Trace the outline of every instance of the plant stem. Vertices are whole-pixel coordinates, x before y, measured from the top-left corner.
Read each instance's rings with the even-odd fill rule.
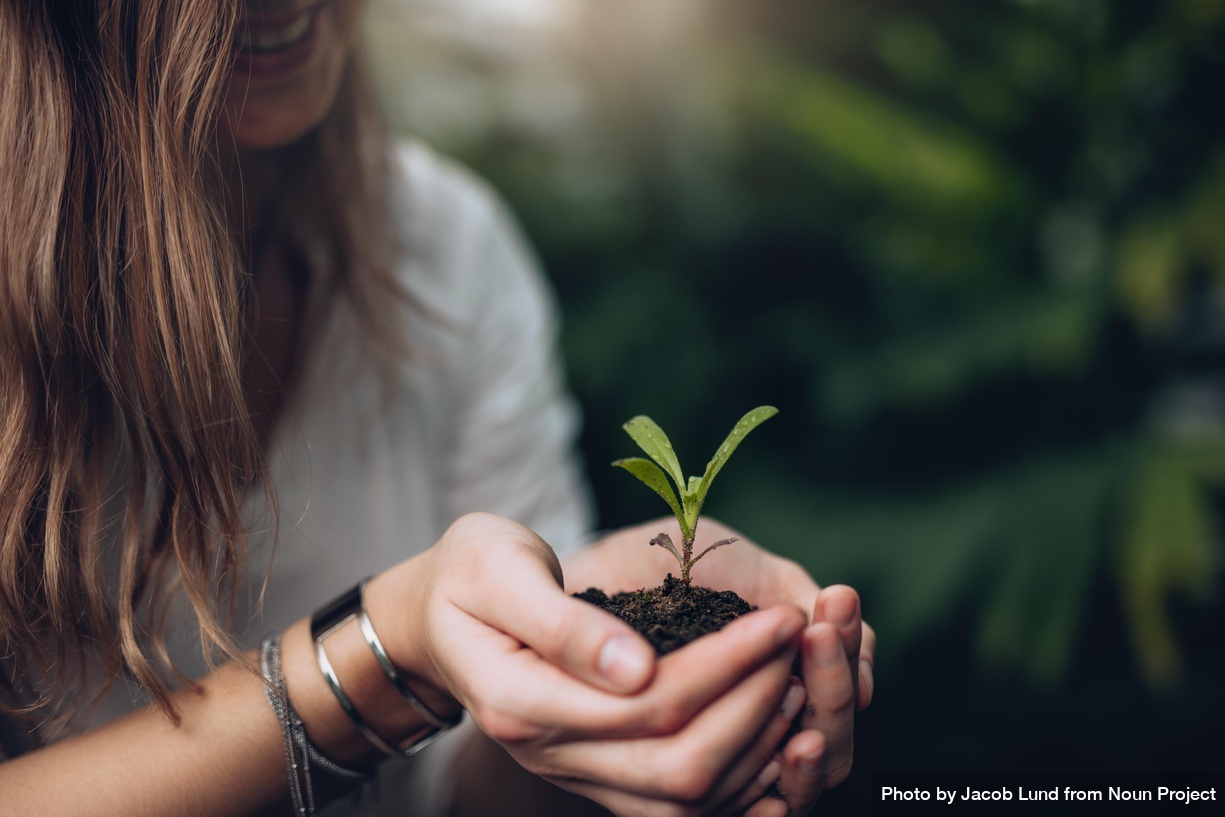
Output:
[[[695,535],[691,535],[682,537],[682,581],[686,586],[690,586],[690,571],[692,564],[692,557]]]

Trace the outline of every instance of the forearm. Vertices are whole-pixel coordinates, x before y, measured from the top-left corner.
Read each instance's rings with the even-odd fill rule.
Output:
[[[48,817],[55,815],[241,815],[268,812],[288,812],[289,788],[281,725],[267,699],[263,679],[242,664],[232,661],[199,681],[196,688],[179,690],[173,698],[182,720],[177,726],[155,707],[146,707],[113,722],[0,765],[0,785],[5,815]],[[382,756],[357,731],[337,703],[316,665],[307,620],[298,621],[283,634],[282,663],[290,700],[316,746],[336,763],[355,768],[369,767]],[[382,674],[353,621],[326,639],[327,652],[347,692],[360,712],[368,713],[377,731],[393,744],[421,732],[425,725]],[[324,794],[326,787],[317,784],[317,793]],[[431,693],[429,703],[441,704]]]
[[[279,723],[265,698],[261,679],[239,664],[227,664],[201,681],[198,691],[182,691],[174,697],[183,719],[177,727],[157,708],[144,708],[112,723],[0,765],[0,782],[6,813],[44,817],[59,815],[234,815],[254,813],[288,797]]]

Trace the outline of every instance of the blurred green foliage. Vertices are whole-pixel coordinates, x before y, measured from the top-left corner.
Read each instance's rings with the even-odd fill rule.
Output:
[[[380,53],[411,51],[431,66],[414,86],[412,66],[379,64],[397,123],[463,156],[508,196],[554,277],[566,311],[566,362],[588,418],[584,442],[605,525],[630,523],[657,511],[609,462],[622,450],[620,420],[645,412],[669,429],[679,454],[702,451],[749,406],[768,401],[783,410],[713,495],[710,512],[804,563],[823,582],[851,581],[863,592],[886,661],[963,620],[981,664],[1048,687],[1064,680],[1085,637],[1090,600],[1115,602],[1139,671],[1153,690],[1177,688],[1186,656],[1169,608],[1178,598],[1219,611],[1222,570],[1218,523],[1225,457],[1225,122],[1219,91],[1225,68],[1225,4],[1196,0],[1150,3],[1062,0],[798,2],[794,0],[575,0],[562,33],[527,35],[517,51],[495,34],[443,49],[434,35],[378,32]],[[467,120],[436,99],[471,99]]]

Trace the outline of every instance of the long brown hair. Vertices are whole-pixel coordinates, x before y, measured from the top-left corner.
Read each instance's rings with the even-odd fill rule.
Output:
[[[249,488],[266,481],[261,446],[242,385],[248,271],[225,193],[216,137],[237,13],[235,0],[0,0],[0,656],[33,709],[54,709],[68,690],[101,689],[122,672],[137,680],[171,715],[172,668],[165,645],[165,611],[177,585],[189,599],[208,655],[235,653],[228,616],[246,562],[242,510]],[[317,222],[301,232],[319,238],[324,264],[312,272],[351,297],[380,333],[387,324],[378,291],[396,292],[388,261],[393,248],[383,219],[386,143],[356,66],[350,68],[337,110],[296,149],[310,158],[298,187],[310,189],[294,217]],[[101,687],[87,674],[94,663],[101,668]]]

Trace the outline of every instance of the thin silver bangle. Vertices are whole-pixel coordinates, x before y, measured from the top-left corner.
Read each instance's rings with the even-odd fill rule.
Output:
[[[369,578],[361,582],[314,613],[311,620],[311,633],[315,646],[316,661],[334,696],[343,710],[366,740],[385,754],[391,756],[412,756],[462,720],[462,711],[451,721],[443,720],[417,699],[391,664],[365,612],[363,596],[364,587]],[[428,724],[428,732],[413,740],[406,748],[396,749],[374,731],[357,710],[341,685],[322,644],[324,639],[354,618],[358,619],[362,633],[388,678]]]
[[[302,817],[309,817],[316,812],[313,778],[317,772],[327,776],[334,786],[357,787],[375,780],[374,769],[351,769],[336,763],[322,753],[310,740],[306,733],[303,722],[289,700],[281,664],[281,635],[275,632],[266,636],[261,642],[260,661],[261,672],[265,681],[265,693],[281,726],[291,802],[295,813]],[[361,789],[356,787],[355,792],[360,796]]]
[[[272,633],[265,637],[261,643],[260,656],[261,673],[266,683],[265,692],[282,727],[282,735],[291,802],[295,814],[301,817],[312,817],[316,813],[310,762],[311,758],[303,749],[296,739],[295,730],[302,730],[302,724],[289,703],[283,674],[280,667],[280,633]]]
[[[375,630],[364,605],[364,592],[365,580],[359,586],[359,601],[360,605],[359,622],[362,634],[388,679],[402,696],[420,716],[438,730],[448,730],[455,727],[462,721],[463,709],[450,718],[444,718],[433,711],[416,695],[400,675],[388,656]],[[413,747],[413,751],[418,751],[442,733],[438,732],[420,741]]]
[[[327,774],[341,783],[352,784],[371,782],[375,776],[374,768],[354,769],[343,766],[333,761],[325,755],[310,741],[300,717],[286,696],[271,695],[271,689],[265,689],[280,721],[288,720],[293,727],[291,736],[296,746],[309,761],[310,766]],[[285,686],[280,657],[280,637],[278,633],[265,639],[266,651],[261,651],[261,667],[266,658],[276,688],[281,691]]]
[[[342,686],[329,660],[320,637],[315,642],[315,653],[317,663],[333,694],[343,710],[366,740],[385,754],[389,756],[399,756],[400,752],[385,741],[370,727],[352,703]]]

